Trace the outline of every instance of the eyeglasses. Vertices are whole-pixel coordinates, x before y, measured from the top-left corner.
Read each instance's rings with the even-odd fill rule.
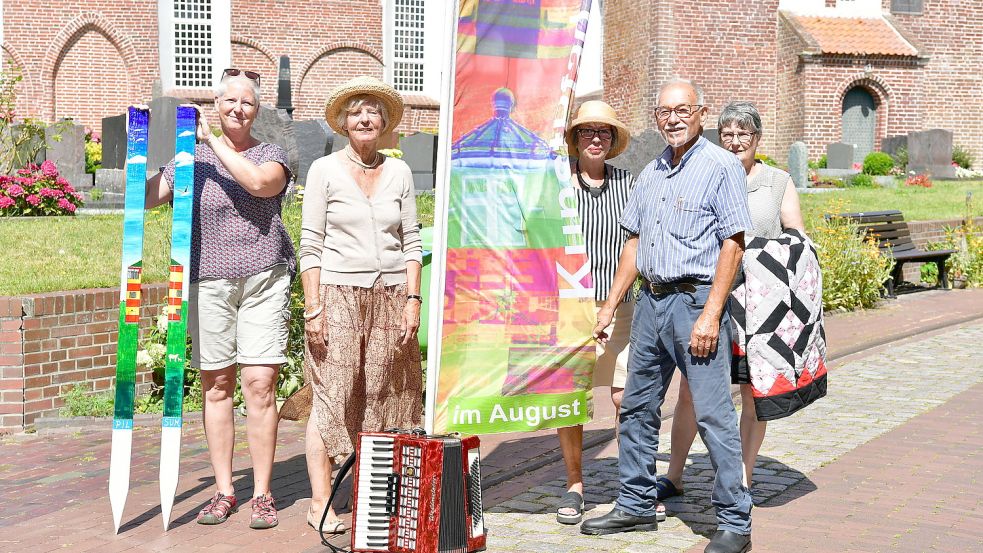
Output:
[[[233,77],[238,76],[241,74],[245,76],[245,77],[254,81],[260,86],[260,74],[256,72],[247,70],[242,70],[234,68],[228,68],[223,71],[223,79],[226,77]]]
[[[664,121],[669,119],[672,113],[676,114],[679,119],[687,119],[704,107],[701,105],[688,105],[684,104],[675,108],[668,108],[660,107],[656,109],[655,114],[658,120]]]
[[[723,143],[730,144],[737,142],[743,145],[749,145],[756,132],[740,132],[736,133],[726,132],[720,134],[720,138]]]
[[[592,140],[596,136],[603,141],[611,140],[613,136],[612,130],[606,129],[596,129],[583,127],[585,128],[578,128],[576,131],[578,135],[581,139],[585,139]]]

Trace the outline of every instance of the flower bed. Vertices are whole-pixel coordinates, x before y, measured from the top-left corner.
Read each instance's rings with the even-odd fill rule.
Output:
[[[73,215],[83,204],[82,197],[67,180],[60,176],[54,162],[47,160],[40,165],[30,164],[17,171],[14,176],[0,175],[0,216],[34,216]]]

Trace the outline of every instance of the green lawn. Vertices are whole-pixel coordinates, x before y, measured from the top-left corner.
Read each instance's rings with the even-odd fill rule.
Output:
[[[901,210],[907,221],[914,221],[961,218],[966,215],[966,197],[968,192],[973,193],[973,216],[983,216],[983,181],[936,181],[931,188],[911,187],[902,186],[895,189],[872,189],[850,188],[815,194],[800,194],[800,201],[807,224],[826,213],[890,210]]]
[[[74,217],[0,218],[0,292],[0,296],[102,287],[119,287],[120,281],[122,226],[122,215],[83,215]],[[166,205],[148,212],[145,221],[144,266],[144,283],[165,282],[169,263],[171,211]],[[300,234],[301,206],[299,202],[290,202],[284,209],[284,222],[296,244]],[[433,225],[433,196],[424,195],[417,198],[420,223],[426,226]]]

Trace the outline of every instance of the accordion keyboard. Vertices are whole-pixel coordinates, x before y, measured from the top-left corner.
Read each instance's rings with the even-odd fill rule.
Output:
[[[360,471],[357,494],[356,519],[353,526],[354,548],[359,550],[378,551],[389,551],[389,514],[387,508],[387,495],[389,480],[393,470],[393,446],[394,440],[392,436],[374,436],[366,435],[361,437],[359,454],[360,464]]]
[[[401,453],[402,470],[400,476],[400,487],[397,526],[396,546],[416,551],[417,529],[419,513],[421,462],[421,448],[414,445],[403,445]]]

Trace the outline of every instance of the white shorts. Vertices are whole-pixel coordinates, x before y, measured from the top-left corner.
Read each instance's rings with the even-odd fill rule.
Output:
[[[624,388],[626,383],[628,362],[630,354],[629,345],[635,302],[621,302],[615,311],[612,323],[608,328],[609,339],[606,345],[597,343],[597,357],[594,370],[593,387],[610,386],[614,388]],[[603,306],[603,302],[596,302],[598,310]]]
[[[289,330],[291,277],[286,265],[276,265],[270,269],[248,277],[232,279],[210,279],[192,283],[190,288],[188,329],[192,339],[192,366],[205,370],[218,370],[237,363],[243,365],[271,365],[285,363]]]

